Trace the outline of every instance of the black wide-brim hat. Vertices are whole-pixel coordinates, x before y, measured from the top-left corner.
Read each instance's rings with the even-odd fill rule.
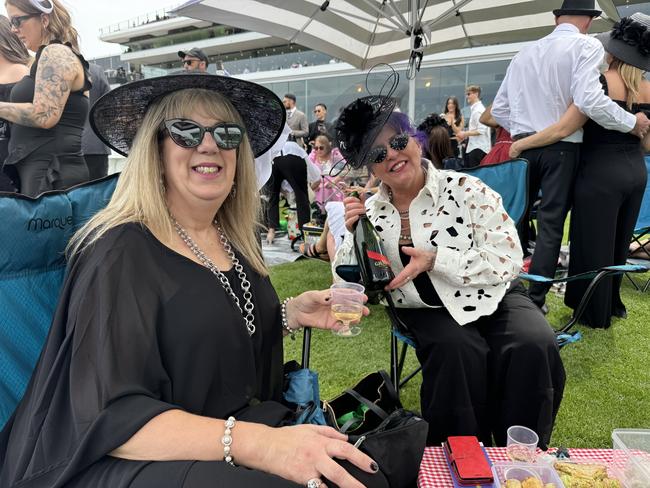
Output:
[[[625,63],[638,68],[644,71],[650,71],[650,16],[640,13],[636,13],[629,17],[622,18],[619,22],[615,23],[613,29],[609,32],[603,33],[596,36],[599,41],[603,44],[605,50],[618,59]]]
[[[97,100],[91,109],[89,117],[91,126],[100,139],[119,154],[127,156],[140,125],[149,106],[156,100],[170,93],[185,89],[203,89],[216,92],[228,99],[241,116],[255,157],[259,156],[271,148],[281,135],[286,119],[286,110],[281,101],[272,91],[260,85],[236,78],[205,74],[183,73],[134,81],[120,86],[107,93]]]
[[[603,12],[595,8],[595,0],[564,0],[560,9],[553,10],[553,14],[556,16],[569,15],[581,15],[593,17],[598,17]]]
[[[355,169],[359,169],[367,163],[367,158],[375,140],[387,122],[396,105],[395,98],[379,95],[362,97],[357,99],[344,108],[339,117],[334,131],[337,145],[348,165]]]

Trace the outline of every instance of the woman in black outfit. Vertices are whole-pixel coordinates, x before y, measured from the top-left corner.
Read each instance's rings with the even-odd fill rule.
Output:
[[[644,150],[650,150],[650,134],[641,141],[636,136],[605,129],[583,116],[573,105],[558,123],[533,136],[514,142],[512,155],[529,148],[546,145],[567,136],[584,125],[584,136],[581,148],[581,164],[575,183],[573,208],[571,213],[569,274],[573,275],[607,266],[625,264],[631,238],[638,215],[647,179],[647,172],[644,160]],[[631,113],[642,111],[650,112],[650,82],[644,79],[644,72],[650,70],[650,42],[649,38],[650,16],[638,13],[617,22],[612,31],[598,36],[606,49],[609,68],[601,79],[606,94]],[[612,317],[626,317],[626,310],[620,296],[621,276],[604,279],[598,286],[580,320],[590,326],[606,328],[610,326]],[[574,309],[579,305],[588,285],[588,280],[576,280],[568,283],[565,298],[565,304]]]
[[[0,117],[13,123],[12,133],[6,165],[14,165],[20,180],[20,192],[30,196],[36,196],[45,191],[65,188],[88,180],[88,172],[81,148],[81,140],[88,109],[88,91],[91,85],[88,73],[88,64],[79,52],[77,31],[72,26],[70,16],[57,0],[6,0],[6,9],[15,31],[29,49],[37,53],[29,74],[14,86],[11,92],[10,103],[0,103]]]
[[[0,102],[8,102],[12,87],[17,82],[29,73],[27,66],[30,60],[28,51],[16,35],[12,32],[11,25],[7,17],[0,15]],[[0,191],[16,191],[17,174],[8,167],[3,169],[4,162],[8,154],[8,147],[10,135],[10,123],[0,118]],[[9,172],[4,171],[9,168]]]
[[[329,329],[338,327],[330,312],[330,291],[310,291],[280,303],[263,260],[255,227],[261,205],[252,159],[270,148],[281,133],[286,113],[278,97],[262,86],[229,77],[184,74],[136,81],[119,87],[99,99],[91,115],[96,132],[113,150],[129,156],[110,203],[84,226],[71,241],[68,273],[51,330],[25,396],[0,436],[0,486],[106,488],[300,487],[321,485],[321,476],[345,488],[363,488],[333,457],[351,462],[366,486],[387,487],[385,478],[371,459],[346,441],[347,437],[328,427],[308,425],[282,427],[291,412],[280,403],[283,375],[283,337],[303,325]]]
[[[446,121],[448,126],[447,128],[451,143],[454,157],[460,157],[458,140],[456,137],[456,133],[460,131],[465,127],[464,118],[462,115],[457,97],[450,96],[446,101],[441,115]]]

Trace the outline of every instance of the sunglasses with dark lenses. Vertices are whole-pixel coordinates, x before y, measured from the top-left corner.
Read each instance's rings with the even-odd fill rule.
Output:
[[[191,148],[199,146],[202,142],[206,132],[211,134],[216,144],[220,149],[229,150],[238,148],[242,141],[246,129],[234,123],[218,123],[211,127],[205,127],[189,119],[172,119],[164,121],[164,126],[174,143],[183,148]]]
[[[10,23],[13,27],[17,29],[21,27],[22,23],[31,18],[41,16],[40,12],[35,14],[31,14],[19,16],[15,16],[10,18]]]
[[[374,146],[371,150],[370,150],[366,159],[366,164],[379,164],[386,160],[388,152],[388,149],[386,145]],[[395,151],[400,151],[406,148],[410,137],[408,133],[401,133],[392,137],[388,142],[388,146]]]
[[[315,147],[314,145],[314,149],[317,150],[324,150],[325,148],[325,146],[316,145]]]

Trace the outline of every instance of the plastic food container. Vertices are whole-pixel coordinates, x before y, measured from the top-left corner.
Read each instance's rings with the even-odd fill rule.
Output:
[[[617,429],[612,432],[613,450],[613,460],[610,469],[626,488],[645,488],[650,487],[650,430],[646,429]]]
[[[507,479],[515,479],[521,482],[531,477],[538,479],[545,485],[552,482],[556,488],[565,488],[552,465],[546,464],[528,464],[512,462],[497,462],[492,465],[492,470],[494,478],[494,484],[495,488],[504,488]]]

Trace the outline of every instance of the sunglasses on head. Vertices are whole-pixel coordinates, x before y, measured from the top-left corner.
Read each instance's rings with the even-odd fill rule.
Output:
[[[40,12],[35,14],[31,14],[19,16],[15,16],[10,18],[10,23],[13,27],[17,29],[21,27],[22,23],[31,18],[41,16]]]
[[[379,164],[386,160],[388,153],[388,149],[386,145],[380,145],[374,147],[370,150],[366,159],[366,164]],[[406,148],[410,137],[408,133],[400,133],[390,138],[388,142],[388,146],[395,151],[400,151]]]
[[[164,122],[164,128],[168,133],[174,143],[183,148],[191,148],[199,146],[202,142],[206,132],[211,134],[216,144],[220,149],[229,150],[238,148],[242,141],[246,129],[234,123],[218,123],[211,127],[205,127],[189,119],[171,119]]]

